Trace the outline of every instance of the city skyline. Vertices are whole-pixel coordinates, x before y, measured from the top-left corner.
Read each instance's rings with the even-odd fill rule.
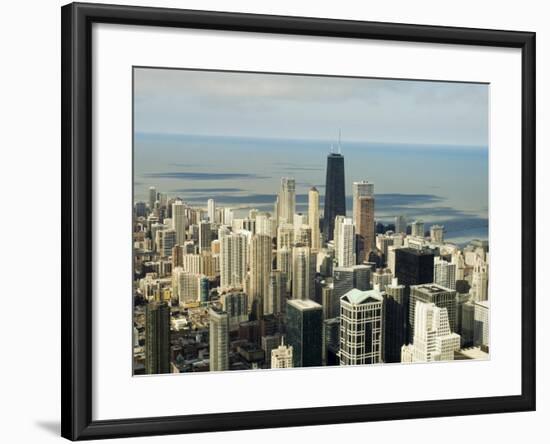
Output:
[[[377,218],[386,222],[398,211],[413,219],[422,215],[429,223],[440,223],[446,226],[448,236],[465,243],[472,237],[488,239],[488,84],[362,78],[332,77],[154,68],[134,68],[134,169],[136,198],[143,198],[149,185],[158,185],[171,195],[185,191],[185,198],[194,204],[205,204],[210,197],[233,207],[266,209],[273,189],[281,176],[294,176],[299,171],[301,179],[296,182],[299,211],[304,211],[309,187],[314,184],[320,192],[322,210],[324,205],[324,156],[339,146],[338,131],[342,134],[340,148],[347,158],[345,191],[348,216],[352,205],[352,183],[367,178],[377,184],[378,204]],[[387,172],[388,164],[392,164],[392,175]],[[426,212],[427,207],[433,208],[432,215]],[[171,123],[160,127],[155,122]],[[268,121],[273,128],[262,127]],[[368,165],[368,171],[363,171],[362,165]],[[475,132],[475,139],[467,140]]]
[[[133,360],[134,375],[395,363],[489,359],[489,270],[487,156],[486,149],[367,144],[343,141],[340,130],[334,144],[312,140],[249,138],[222,136],[209,137],[135,134],[133,248],[134,349]],[[353,97],[348,78],[311,78],[311,85],[271,75],[247,74],[250,97],[261,102],[265,108],[279,107],[298,84],[305,89],[293,98],[302,108],[306,102],[336,100],[343,94]],[[244,93],[239,78],[216,72],[220,76],[214,84],[208,71],[204,84],[193,78],[190,84],[178,86],[211,95],[209,105],[202,103],[199,114],[209,112],[216,100],[231,102]],[[137,82],[135,120],[146,105],[138,93],[151,91]],[[442,85],[436,82],[431,96],[441,94]],[[320,84],[338,86],[321,94]],[[380,84],[380,100],[388,90],[388,84]],[[173,100],[181,100],[176,87]],[[213,113],[209,124],[217,128]],[[447,95],[456,85],[443,88]],[[401,80],[393,91],[402,91]],[[233,88],[222,82],[231,78]],[[466,210],[458,206],[482,206]]]

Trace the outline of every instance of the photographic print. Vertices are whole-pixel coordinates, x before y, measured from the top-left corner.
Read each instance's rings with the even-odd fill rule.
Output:
[[[489,84],[439,81],[139,67],[133,67],[133,336],[133,375],[278,369],[308,367],[411,363],[489,359],[489,170]]]

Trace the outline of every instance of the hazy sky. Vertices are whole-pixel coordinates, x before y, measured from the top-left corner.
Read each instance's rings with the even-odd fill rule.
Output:
[[[348,140],[417,144],[476,145],[486,146],[488,142],[488,85],[475,84],[354,78],[264,74],[136,68],[134,72],[135,102],[135,132],[152,133],[198,134],[228,136],[320,139],[333,139],[341,127],[343,139]]]

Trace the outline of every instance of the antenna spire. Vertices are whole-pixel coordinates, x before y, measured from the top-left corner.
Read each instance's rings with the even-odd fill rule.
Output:
[[[338,136],[338,153],[341,154],[341,129],[339,129]]]

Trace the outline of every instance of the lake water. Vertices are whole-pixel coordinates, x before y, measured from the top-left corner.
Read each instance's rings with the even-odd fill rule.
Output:
[[[152,185],[171,196],[178,196],[193,205],[205,207],[207,199],[214,198],[218,206],[228,206],[237,209],[237,214],[245,214],[251,207],[272,212],[281,177],[294,177],[296,181],[297,212],[307,212],[307,192],[313,184],[320,190],[322,206],[326,170],[326,157],[331,149],[331,140],[298,140],[200,136],[163,134],[139,134],[135,135],[134,158],[134,200],[147,200],[147,189]],[[345,159],[346,207],[350,216],[352,181],[367,180],[375,184],[375,216],[378,222],[390,223],[395,215],[405,215],[410,222],[415,219],[423,219],[428,230],[429,225],[436,223],[445,225],[445,238],[461,244],[475,238],[488,239],[488,147],[478,147],[394,144],[354,141],[342,141],[342,151]]]

